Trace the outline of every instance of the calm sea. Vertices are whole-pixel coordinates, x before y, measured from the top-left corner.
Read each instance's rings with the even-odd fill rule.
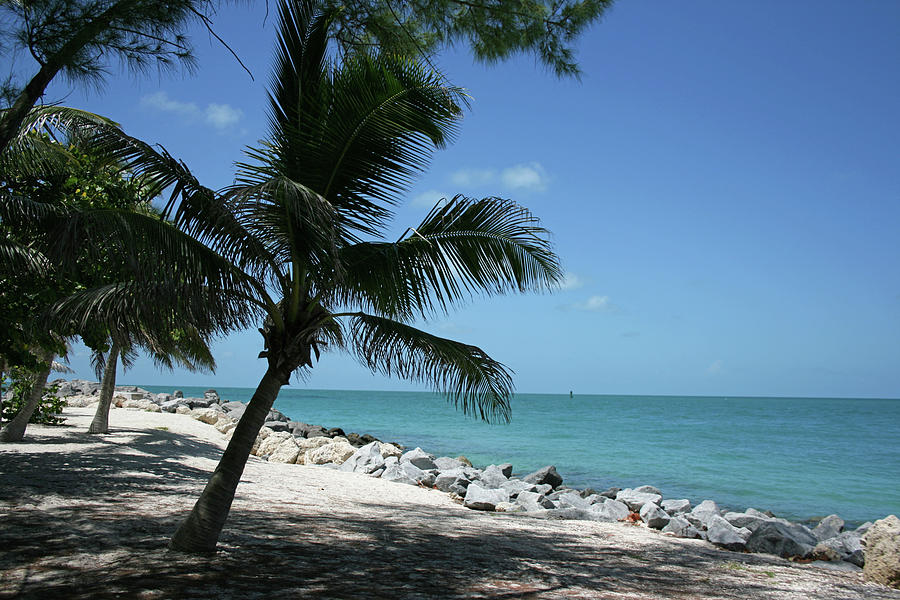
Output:
[[[340,427],[349,432],[370,433],[383,440],[424,449],[438,455],[465,455],[477,466],[510,461],[519,475],[553,463],[568,485],[600,489],[651,484],[660,488],[666,497],[687,497],[694,503],[709,498],[728,508],[770,510],[780,516],[800,521],[837,512],[845,521],[860,522],[900,513],[900,400],[863,399],[686,397],[518,394],[514,399],[512,423],[489,425],[461,415],[436,394],[411,392],[308,390],[285,388],[274,406],[296,421]],[[223,399],[249,401],[252,388],[216,388]],[[203,388],[184,387],[185,396],[202,396]],[[172,392],[168,387],[141,386],[155,392]]]

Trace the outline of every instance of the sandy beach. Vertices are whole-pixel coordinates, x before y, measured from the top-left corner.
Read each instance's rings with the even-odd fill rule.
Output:
[[[24,443],[0,445],[0,598],[265,598],[286,593],[300,598],[617,598],[640,599],[691,598],[745,598],[900,599],[900,591],[863,581],[861,573],[838,572],[815,565],[796,564],[773,556],[727,552],[700,540],[675,539],[640,526],[584,521],[551,521],[467,510],[441,492],[314,466],[275,464],[251,456],[216,555],[197,557],[168,551],[167,540],[195,501],[225,444],[224,436],[213,427],[183,415],[116,409],[110,414],[111,434],[97,437],[85,433],[94,408],[67,408],[65,427],[29,426]]]

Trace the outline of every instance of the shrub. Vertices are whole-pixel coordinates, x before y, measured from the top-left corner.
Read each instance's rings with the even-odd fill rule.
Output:
[[[4,398],[2,408],[2,421],[6,422],[12,419],[26,403],[34,382],[34,373],[20,367],[14,367],[10,370],[11,380],[10,390],[12,397]],[[66,404],[64,400],[57,396],[58,384],[53,384],[45,388],[43,398],[29,420],[30,423],[57,425],[63,423],[65,419],[60,416]],[[9,383],[10,379],[3,383]]]

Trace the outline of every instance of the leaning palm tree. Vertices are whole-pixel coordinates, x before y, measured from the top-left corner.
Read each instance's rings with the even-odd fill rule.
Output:
[[[338,65],[329,61],[326,49],[330,15],[301,0],[281,0],[275,70],[271,81],[268,137],[239,168],[235,186],[225,190],[217,203],[207,195],[188,194],[173,212],[177,224],[223,253],[247,275],[263,283],[248,300],[264,317],[261,333],[268,367],[204,491],[172,540],[173,549],[194,552],[214,551],[251,448],[281,387],[297,372],[310,368],[323,350],[335,349],[349,352],[374,371],[429,383],[465,412],[474,412],[484,419],[508,419],[512,380],[507,369],[476,347],[429,334],[414,325],[416,319],[434,316],[475,295],[547,289],[559,282],[560,268],[545,231],[527,210],[509,200],[456,197],[440,205],[396,241],[384,241],[385,231],[410,180],[425,167],[434,149],[444,146],[454,133],[466,98],[460,89],[445,84],[441,76],[403,57],[360,53],[345,55]]]

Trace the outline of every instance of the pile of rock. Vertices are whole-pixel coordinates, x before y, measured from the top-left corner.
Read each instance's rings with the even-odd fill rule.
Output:
[[[658,488],[648,485],[628,489],[612,488],[603,491],[571,489],[563,485],[563,479],[552,465],[521,477],[514,477],[512,464],[490,465],[483,469],[474,468],[466,458],[435,457],[419,448],[405,452],[402,446],[382,442],[369,435],[346,434],[340,429],[300,423],[272,409],[252,448],[253,455],[274,462],[325,466],[395,482],[431,488],[446,492],[470,509],[511,513],[537,518],[639,523],[673,537],[702,539],[727,550],[773,554],[795,560],[814,561],[843,570],[859,570],[864,566],[867,579],[900,587],[900,521],[894,516],[849,530],[837,514],[823,518],[814,529],[752,508],[739,512],[722,510],[713,500],[705,500],[694,507],[688,499],[665,499]],[[117,407],[185,414],[212,425],[229,438],[247,406],[241,402],[223,402],[215,390],[207,390],[202,398],[184,398],[182,393],[154,394],[136,387],[118,386],[115,403]],[[59,396],[70,395],[69,404],[96,400],[100,384],[76,379],[60,387]]]

